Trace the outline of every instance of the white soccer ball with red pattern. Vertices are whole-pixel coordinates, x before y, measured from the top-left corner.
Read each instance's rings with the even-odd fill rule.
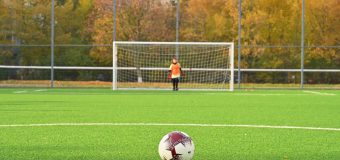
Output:
[[[159,147],[159,153],[162,160],[192,160],[194,155],[194,151],[195,149],[194,144],[192,140],[186,133],[178,131],[173,131],[175,132],[171,132],[164,136],[160,142]]]

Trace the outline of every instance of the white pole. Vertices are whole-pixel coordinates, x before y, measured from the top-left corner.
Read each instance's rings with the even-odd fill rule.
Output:
[[[305,20],[304,15],[305,17],[305,0],[302,0],[302,4],[301,8],[302,6],[301,21],[301,74],[300,72],[301,76],[301,84],[300,88],[303,89],[304,87],[304,54],[305,50],[304,39],[305,25],[304,27]]]
[[[55,37],[55,14],[54,16],[55,12],[54,14],[55,9],[54,8],[55,2],[56,1],[52,0],[51,5],[51,75],[50,79],[51,78],[50,82],[51,84],[50,83],[51,88],[54,88],[54,64],[55,66],[54,61],[54,51],[55,39],[54,41]]]
[[[113,42],[117,41],[116,40],[116,34],[117,26],[116,28],[117,24],[117,3],[116,1],[118,0],[113,0],[113,30],[112,34],[113,32],[112,38],[113,36]]]
[[[176,3],[177,3],[176,8],[176,41],[178,44],[179,40],[179,29],[180,25],[179,27],[180,17],[180,0],[177,0]],[[179,46],[180,45],[176,44],[176,58],[179,59]]]
[[[230,91],[234,91],[234,44],[233,42],[230,46],[229,50],[230,64],[230,72],[231,70],[230,77],[230,82],[229,80],[230,86]]]
[[[238,27],[238,80],[237,80],[239,90],[241,87],[241,59],[242,43],[241,39],[242,23],[241,24],[242,20],[242,0],[239,0],[239,10]]]
[[[117,47],[115,42],[113,42],[113,62],[112,60],[113,64],[112,62],[113,65],[112,68],[113,66],[112,71],[112,88],[113,90],[117,90]]]

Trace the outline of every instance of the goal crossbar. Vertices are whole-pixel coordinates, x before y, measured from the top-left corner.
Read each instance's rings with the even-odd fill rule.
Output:
[[[117,45],[122,44],[134,44],[149,45],[147,44],[154,45],[217,45],[228,46],[232,46],[235,44],[231,42],[151,42],[135,41],[116,41],[112,43]]]

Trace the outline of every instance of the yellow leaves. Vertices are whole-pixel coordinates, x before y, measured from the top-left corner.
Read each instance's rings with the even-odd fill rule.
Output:
[[[229,6],[233,6],[236,4],[230,1],[222,0],[216,0],[212,1],[208,0],[190,0],[188,5],[182,8],[183,15],[182,19],[185,23],[181,24],[181,29],[183,34],[182,38],[191,40],[202,41],[232,41],[237,36],[235,36],[237,25],[233,25],[235,24],[231,22],[237,22],[237,12],[232,12],[232,8]],[[197,39],[189,39],[195,37]]]
[[[340,43],[338,38],[336,37],[339,37],[340,23],[339,19],[340,13],[339,14],[340,6],[340,1],[326,1],[322,0],[321,2],[315,0],[311,0],[306,3],[306,38],[308,43],[312,43],[318,45],[322,44],[331,45],[337,45]]]
[[[320,60],[324,62],[322,63],[332,64],[335,59],[336,61],[337,55],[340,53],[336,53],[336,49],[332,49],[314,48],[310,48],[312,49],[308,49],[307,52],[308,53],[306,58],[306,62],[309,63],[311,63],[313,61],[319,61],[320,63]]]
[[[110,15],[103,14],[100,18],[95,19],[91,36],[91,40],[96,44],[111,44],[112,40],[112,19]],[[93,47],[90,52],[90,56],[96,60],[101,64],[108,65],[111,63],[112,55],[112,48],[110,47]]]
[[[291,44],[297,41],[294,37],[289,35],[296,33],[301,29],[295,27],[299,21],[296,20],[300,18],[298,14],[301,11],[297,8],[295,6],[296,1],[292,1],[268,0],[262,0],[262,1],[255,3],[249,1],[243,2],[244,11],[242,23],[244,35],[243,36],[245,40],[252,39],[258,42],[257,44],[275,45],[286,44]]]
[[[242,26],[242,33],[238,36],[238,0],[181,0],[180,41],[234,41],[241,36],[243,45],[299,45],[301,35],[301,0],[244,0],[242,4],[243,11]],[[113,27],[112,16],[112,0],[77,0],[79,4],[74,10],[73,0],[66,0],[64,4],[56,6],[56,43],[112,44],[112,31]],[[167,3],[162,3],[158,0],[121,0],[117,12],[117,40],[165,41],[175,41],[175,7]],[[9,33],[0,32],[0,43],[13,43],[7,34],[14,32],[16,37],[23,42],[31,43],[48,44],[50,36],[50,2],[45,0],[35,0],[36,4],[25,8],[22,0],[9,1],[14,10],[22,10],[21,14],[13,15],[9,14],[8,6],[3,5],[4,1],[0,1],[0,29]],[[339,45],[340,15],[340,0],[306,0],[305,40],[307,45]],[[277,50],[273,51],[260,48],[242,48],[243,66],[249,66],[259,63],[257,59],[264,59],[271,61],[270,64],[279,67],[287,63],[286,57],[299,55],[299,50]],[[334,63],[339,59],[339,49],[306,49],[307,62],[324,59],[323,63]],[[91,51],[91,57],[104,65],[110,64],[110,58],[111,51],[110,47],[94,47]],[[270,57],[271,54],[277,57]],[[332,62],[331,59],[337,59]]]
[[[226,29],[227,24],[226,26],[226,20],[224,16],[223,18],[223,16],[219,14],[215,14],[213,17],[214,17],[215,34],[218,36],[223,36],[223,34],[227,28]]]

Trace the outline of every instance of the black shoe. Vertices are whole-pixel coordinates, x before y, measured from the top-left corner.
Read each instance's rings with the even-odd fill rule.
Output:
[[[175,87],[174,89],[173,87],[173,91],[176,91]]]
[[[177,91],[180,89],[176,88],[176,92]]]

